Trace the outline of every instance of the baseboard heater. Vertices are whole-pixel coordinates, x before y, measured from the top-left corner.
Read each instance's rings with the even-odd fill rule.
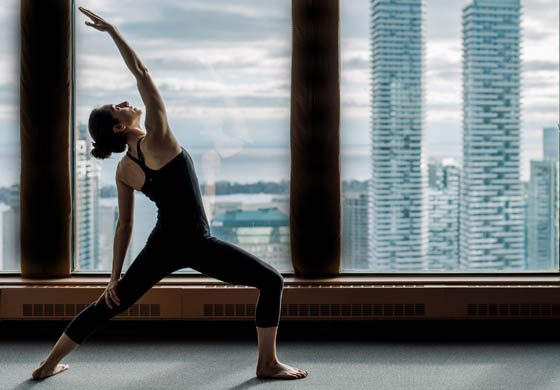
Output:
[[[284,288],[281,307],[281,319],[296,320],[326,320],[435,319],[560,319],[560,303],[559,286],[514,286],[400,285],[364,285],[332,284],[319,286],[303,285],[291,285]],[[118,315],[112,320],[254,320],[258,290],[247,286],[225,285],[193,286],[156,286],[130,307]],[[0,320],[70,320],[88,305],[96,300],[104,290],[104,286],[50,286],[16,286],[0,287]]]

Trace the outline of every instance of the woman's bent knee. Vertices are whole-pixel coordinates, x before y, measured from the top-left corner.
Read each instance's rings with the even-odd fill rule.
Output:
[[[267,278],[266,279],[266,283],[264,283],[264,286],[269,289],[272,289],[280,291],[283,289],[284,285],[284,279],[282,275],[278,272],[277,271],[275,272],[271,272]]]

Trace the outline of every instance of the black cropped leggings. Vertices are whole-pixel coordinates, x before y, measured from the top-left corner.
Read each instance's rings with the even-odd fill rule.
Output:
[[[283,285],[283,277],[275,268],[241,248],[212,236],[194,239],[179,235],[176,228],[164,228],[159,222],[149,236],[145,246],[131,264],[116,287],[117,294],[120,300],[120,306],[112,302],[113,309],[109,308],[103,299],[95,306],[93,301],[69,323],[64,332],[76,343],[81,344],[97,327],[125,310],[137,301],[159,281],[176,270],[189,267],[211,277],[233,284],[252,286],[260,289],[255,311],[255,322],[257,327],[270,327],[277,326],[279,322]]]

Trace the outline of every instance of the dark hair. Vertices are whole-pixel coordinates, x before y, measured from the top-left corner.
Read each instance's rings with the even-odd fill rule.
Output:
[[[94,108],[90,114],[88,126],[90,134],[95,142],[92,143],[93,147],[90,153],[92,156],[98,159],[104,159],[110,157],[113,152],[118,153],[123,152],[126,148],[126,135],[123,133],[115,134],[113,131],[113,127],[119,123],[118,119],[114,118],[108,110],[101,108]]]

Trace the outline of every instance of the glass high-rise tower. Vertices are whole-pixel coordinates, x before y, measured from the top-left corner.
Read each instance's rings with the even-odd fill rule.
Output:
[[[364,191],[344,191],[342,199],[342,218],[343,222],[342,229],[342,258],[343,268],[347,270],[368,270],[372,268],[369,263],[370,255],[368,252],[369,246],[369,238],[368,215],[369,199],[368,194]]]
[[[371,94],[371,160],[372,176],[370,191],[371,197],[370,214],[372,266],[377,270],[408,271],[425,269],[427,265],[428,234],[427,227],[427,203],[426,198],[427,180],[425,174],[425,149],[423,145],[423,96],[424,64],[424,0],[371,0]]]
[[[520,41],[520,0],[473,0],[462,11],[463,65],[463,164],[461,184],[460,255],[461,269],[490,270],[522,269],[524,265],[524,221],[522,191],[520,177]]]
[[[551,160],[555,161],[559,160],[559,129],[555,127],[550,128],[543,128],[543,160]]]
[[[99,182],[101,171],[101,167],[100,162],[93,160],[89,154],[91,148],[91,144],[90,140],[87,136],[87,130],[86,125],[81,124],[76,127],[75,149],[75,197],[73,206],[74,210],[75,253],[77,270],[93,270],[98,269],[99,255],[99,250],[98,241],[99,231],[98,227],[99,221]]]
[[[550,271],[558,268],[559,217],[559,167],[558,144],[559,140],[557,128],[543,128],[543,160],[531,160],[530,170],[531,174],[529,185],[528,236],[528,269],[533,270],[546,270]]]
[[[429,270],[448,271],[453,271],[458,268],[459,256],[459,205],[460,177],[459,166],[453,158],[446,158],[440,161],[433,161],[428,164],[428,172],[429,186],[428,191],[429,213]]]

